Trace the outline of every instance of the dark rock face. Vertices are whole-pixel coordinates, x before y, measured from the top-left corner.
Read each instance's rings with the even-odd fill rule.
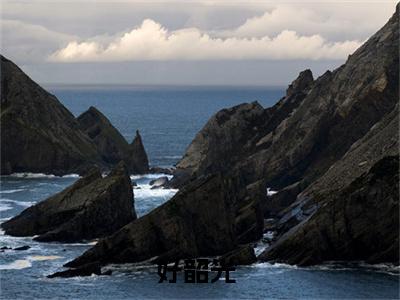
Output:
[[[105,162],[112,165],[116,164],[124,158],[129,150],[129,146],[124,137],[119,132],[100,111],[93,107],[90,107],[87,111],[81,114],[77,119],[79,123],[80,129],[88,135],[96,145],[99,152]]]
[[[94,107],[90,107],[89,110],[83,113],[77,118],[81,130],[89,136],[95,144],[104,162],[112,166],[122,160],[125,162],[130,173],[135,174],[143,174],[149,172],[149,165],[147,155],[145,151],[139,131],[136,132],[136,136],[132,144],[130,146],[125,139],[103,114]]]
[[[252,103],[239,105],[229,109],[224,109],[220,111],[212,117],[198,134],[190,145],[181,161],[177,164],[177,168],[190,170],[191,174],[200,174],[211,173],[215,171],[219,171],[226,168],[226,164],[227,160],[234,160],[233,156],[238,156],[242,149],[237,145],[241,145],[248,140],[248,132],[257,131],[256,124],[262,117],[264,110],[256,101]]]
[[[225,254],[219,258],[220,261],[222,265],[232,266],[243,265],[249,265],[257,261],[255,254],[254,249],[251,245],[243,245],[232,251]]]
[[[149,164],[147,155],[139,131],[136,131],[136,135],[129,147],[129,151],[127,160],[129,165],[132,170],[135,170],[135,173],[142,174],[149,172]]]
[[[133,193],[129,177],[122,162],[104,179],[98,169],[91,170],[88,175],[80,179],[76,183],[57,194],[25,210],[19,215],[1,225],[6,234],[17,236],[29,236],[38,235],[34,240],[43,241],[52,241],[73,242],[83,240],[88,240],[109,235],[136,218],[133,205]]]
[[[72,173],[80,173],[90,165],[102,163],[95,146],[86,135],[79,130],[79,125],[72,114],[52,95],[47,92],[34,82],[26,75],[12,62],[1,56],[1,116],[0,120],[1,132],[1,174],[8,174],[12,172],[35,172],[59,174]]]
[[[73,261],[67,264],[68,267],[78,267],[87,263],[98,262],[102,264],[113,263],[136,262],[152,258],[156,262],[170,262],[177,259],[203,256],[220,255],[235,248],[245,235],[242,226],[246,220],[253,224],[255,219],[251,219],[251,209],[245,209],[244,205],[251,206],[253,202],[248,198],[248,203],[236,203],[242,198],[241,191],[236,190],[236,182],[230,179],[223,178],[219,175],[212,175],[199,179],[186,186],[169,201],[146,215],[127,225],[111,236],[99,241],[98,244]]]
[[[325,198],[324,204],[317,212],[304,222],[298,225],[281,237],[279,241],[260,256],[261,260],[276,260],[292,264],[305,265],[317,264],[328,260],[364,260],[369,263],[391,262],[398,263],[399,257],[399,156],[389,156],[382,159],[373,166],[370,171],[362,175],[338,193]]]

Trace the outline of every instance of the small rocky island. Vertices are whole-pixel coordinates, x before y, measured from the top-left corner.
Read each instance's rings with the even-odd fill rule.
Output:
[[[102,209],[104,219],[109,217],[112,224],[120,214],[125,216],[107,232],[92,232],[104,237],[93,247],[65,265],[70,269],[54,276],[68,276],[101,274],[100,267],[112,263],[130,263],[148,260],[155,262],[172,262],[178,259],[209,256],[220,256],[235,264],[252,263],[255,259],[253,246],[268,230],[275,233],[272,243],[257,259],[263,261],[279,262],[307,266],[329,261],[365,261],[369,263],[389,262],[399,265],[399,30],[399,4],[397,10],[386,25],[350,56],[344,65],[315,79],[310,70],[303,71],[289,86],[285,96],[274,106],[266,109],[256,102],[243,104],[217,112],[194,138],[167,184],[180,189],[174,197],[145,216],[136,219],[134,214],[122,214],[130,207],[126,200],[129,195],[126,171],[120,166],[106,178],[100,178],[96,172],[84,177],[71,187],[26,211],[1,226],[10,234],[39,234],[38,240],[60,240],[70,238],[71,226],[78,224],[77,231],[87,228],[81,214],[96,215],[92,210]],[[139,133],[132,144],[128,144],[104,116],[93,107],[76,119],[52,96],[35,84],[10,62],[2,58],[5,69],[5,91],[2,95],[2,141],[11,141],[10,145],[2,142],[2,173],[25,170],[56,173],[81,172],[94,164],[105,168],[123,159],[130,172],[149,172],[147,160]],[[56,213],[69,212],[56,224],[37,224],[41,218],[47,219],[54,208]],[[109,197],[97,192],[116,182],[122,181],[118,192]],[[91,205],[82,208],[81,188]],[[37,114],[44,106],[51,114]],[[79,238],[90,238],[83,232],[78,232]],[[26,154],[11,149],[30,149]],[[112,201],[114,208],[107,208]]]

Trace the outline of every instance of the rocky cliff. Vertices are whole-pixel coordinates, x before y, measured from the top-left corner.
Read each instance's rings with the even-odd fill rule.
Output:
[[[102,237],[109,235],[136,218],[133,202],[133,195],[130,178],[123,163],[120,163],[107,177],[102,178],[100,171],[96,168],[91,170],[88,174],[69,187],[53,196],[25,210],[17,216],[0,225],[6,234],[17,236],[31,236],[38,235],[34,240],[43,241],[51,241],[72,242]]]
[[[220,111],[212,117],[196,136],[179,163],[173,184],[183,187],[171,200],[149,214],[127,225],[113,235],[100,241],[97,245],[67,265],[74,268],[93,263],[99,264],[133,262],[156,257],[154,261],[171,261],[178,258],[220,254],[243,248],[243,244],[259,239],[263,231],[263,217],[274,218],[272,226],[277,229],[277,240],[259,259],[308,265],[328,260],[367,260],[371,262],[398,262],[398,205],[398,92],[399,71],[398,48],[398,9],[388,23],[352,55],[343,66],[314,80],[310,71],[306,70],[290,85],[285,96],[273,107],[264,109],[257,103],[244,104]],[[270,188],[279,191],[275,194],[267,193]]]
[[[107,171],[122,159],[126,161],[129,171],[133,173],[144,173],[149,171],[148,160],[141,139],[136,139],[134,145],[129,145],[116,129],[111,124],[98,110],[92,107],[77,119],[59,102],[57,98],[46,91],[33,81],[20,69],[13,63],[1,55],[1,113],[0,117],[1,135],[1,174],[9,174],[15,172],[29,172],[61,175],[69,173],[83,173],[94,164]]]

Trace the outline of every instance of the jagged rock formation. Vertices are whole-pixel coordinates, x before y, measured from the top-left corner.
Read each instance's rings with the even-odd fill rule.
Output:
[[[98,169],[92,169],[87,175],[59,193],[25,210],[17,216],[7,221],[1,225],[6,234],[17,236],[31,236],[38,235],[34,240],[43,241],[53,241],[72,242],[102,237],[109,235],[136,218],[133,203],[133,193],[130,178],[123,163],[121,163],[104,179]]]
[[[137,174],[143,174],[149,171],[149,165],[147,156],[138,130],[136,133],[136,137],[130,146],[125,139],[103,114],[94,107],[90,107],[87,111],[83,113],[77,118],[81,130],[87,134],[95,144],[104,162],[111,165],[114,165],[120,161],[123,160],[126,164],[130,173]]]
[[[223,110],[212,117],[196,137],[179,163],[172,184],[184,187],[171,200],[149,214],[133,222],[107,238],[67,265],[74,268],[97,262],[102,264],[134,262],[156,257],[155,261],[171,261],[178,258],[206,255],[218,255],[260,238],[264,227],[263,215],[275,217],[275,223],[267,226],[280,229],[273,245],[261,258],[303,264],[312,264],[328,259],[333,260],[366,259],[372,262],[399,261],[395,254],[398,232],[398,196],[395,192],[398,169],[395,158],[383,158],[388,155],[398,156],[398,123],[397,114],[399,70],[398,49],[398,10],[388,23],[351,56],[343,66],[314,80],[310,71],[302,72],[288,89],[286,96],[271,108],[264,109],[257,103],[245,104]],[[370,228],[382,218],[386,219],[376,229]],[[276,195],[267,194],[267,188],[280,191]],[[381,248],[372,242],[381,238],[383,242]],[[382,211],[375,212],[381,203]]]
[[[255,103],[242,105],[216,114],[197,135],[181,161],[177,165],[179,174],[187,174],[186,179],[218,171],[241,176],[246,184],[263,179],[267,187],[280,192],[265,198],[263,203],[265,216],[277,218],[277,227],[281,236],[287,231],[309,217],[330,198],[330,194],[339,193],[386,155],[398,155],[398,102],[398,83],[399,79],[398,40],[398,10],[389,22],[352,55],[344,65],[332,72],[328,72],[314,81],[309,71],[302,72],[288,89],[286,96],[271,108],[263,110]],[[279,260],[280,251],[284,252],[282,246],[274,254],[274,259]],[[388,219],[392,221],[398,217],[394,209]],[[179,176],[171,182],[184,183]],[[282,256],[283,261],[294,262],[286,256]],[[297,247],[296,250],[301,258],[301,247]],[[371,237],[377,232],[371,230]],[[395,241],[388,233],[388,239]],[[393,260],[398,260],[398,256],[393,256]],[[223,147],[218,146],[221,139]]]
[[[69,173],[83,173],[94,164],[107,171],[122,159],[126,161],[129,170],[133,173],[144,173],[149,171],[148,160],[139,134],[130,146],[111,124],[106,117],[93,107],[77,119],[59,102],[57,98],[46,91],[33,81],[20,69],[13,63],[0,55],[1,69],[1,113],[0,117],[1,135],[1,174],[9,174],[15,172],[29,172],[62,175]]]
[[[1,63],[1,116],[0,120],[1,132],[1,174],[8,174],[12,172],[22,172],[26,171],[57,174],[74,173],[80,173],[93,164],[102,164],[95,146],[86,135],[79,130],[79,125],[72,114],[52,95],[47,92],[34,82],[12,62],[0,55]]]

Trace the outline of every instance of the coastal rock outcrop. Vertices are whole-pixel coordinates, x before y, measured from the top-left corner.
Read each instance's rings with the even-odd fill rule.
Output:
[[[131,145],[129,145],[123,136],[119,132],[101,112],[94,107],[90,107],[87,111],[81,114],[77,119],[81,130],[86,133],[96,146],[98,151],[100,154],[103,161],[111,166],[116,164],[123,159],[130,173],[135,174],[143,174],[149,171],[149,165],[148,160],[139,131],[136,132],[136,136]]]
[[[148,159],[140,136],[138,132],[132,144],[128,144],[118,131],[111,124],[103,114],[93,107],[76,119],[59,101],[55,96],[49,93],[37,84],[12,62],[0,55],[1,71],[1,113],[0,117],[1,135],[1,156],[0,173],[4,175],[19,172],[27,172],[63,175],[70,173],[84,174],[92,165],[97,165],[103,170],[108,170],[121,160],[125,160],[130,173],[141,174],[149,171]]]
[[[184,258],[204,256],[220,255],[232,250],[240,243],[257,237],[251,235],[256,234],[245,225],[246,221],[254,227],[256,217],[251,215],[257,213],[255,202],[259,201],[254,190],[245,195],[236,189],[238,183],[233,180],[217,174],[200,178],[188,184],[169,201],[142,217],[130,223],[112,235],[99,241],[95,246],[65,266],[75,268],[89,263],[98,262],[102,264],[113,263],[136,262],[151,259],[155,262],[169,262]],[[259,220],[260,231],[259,238],[262,230],[262,216]]]
[[[25,210],[17,216],[0,225],[6,234],[17,236],[38,236],[33,239],[40,241],[51,241],[72,242],[102,237],[111,234],[136,218],[133,202],[133,193],[129,176],[123,163],[120,163],[107,177],[103,178],[99,170],[95,169],[90,170],[88,174],[74,183],[74,184],[55,195]]]

